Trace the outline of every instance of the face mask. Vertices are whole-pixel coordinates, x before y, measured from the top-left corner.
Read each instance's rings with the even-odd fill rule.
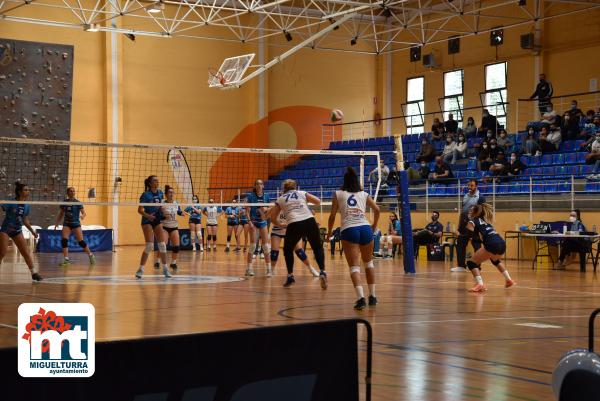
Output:
[[[428,143],[425,141],[423,141],[422,144],[425,145]]]
[[[573,223],[574,222],[576,221],[576,217],[574,216],[570,216],[569,219],[569,221]]]
[[[532,130],[530,130],[529,133],[530,135],[534,135],[534,131]]]
[[[495,149],[496,147],[496,145],[491,145],[491,147],[490,145],[491,149]]]
[[[577,107],[577,105],[573,104],[571,106],[572,111],[573,109],[574,111]]]
[[[488,145],[483,145],[483,149],[487,149]]]
[[[492,133],[487,133],[487,137],[490,138],[492,137]]]
[[[459,141],[464,141],[464,137],[459,137]]]
[[[502,133],[504,134],[501,134],[501,137],[504,138],[506,137],[506,134]]]
[[[426,163],[422,163],[421,166],[422,167],[426,167]]]
[[[511,156],[511,161],[514,162],[516,161],[516,157],[515,156]]]

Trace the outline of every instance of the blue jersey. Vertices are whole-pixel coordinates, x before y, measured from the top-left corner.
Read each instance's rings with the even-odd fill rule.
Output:
[[[80,217],[81,211],[84,207],[81,205],[61,205],[60,208],[64,211],[64,216],[63,225],[67,226],[71,225],[73,226],[80,225]],[[64,202],[74,202],[79,203],[80,201],[76,199],[65,199]]]
[[[226,208],[226,210],[227,220],[228,224],[238,224],[238,219],[239,207],[231,207],[231,206]]]
[[[201,210],[202,212],[202,207],[199,205],[194,205],[194,208],[199,211],[197,212],[195,212],[192,207],[193,206],[189,206],[185,208],[185,212],[186,212],[190,215],[189,218],[192,219],[196,219],[201,220],[202,216]]]
[[[469,221],[474,227],[474,232],[479,235],[484,245],[500,243],[504,243],[504,241],[491,225],[484,220],[480,218],[476,218]]]
[[[268,194],[264,193],[259,197],[254,191],[247,194],[246,198],[248,203],[270,203],[270,199]],[[261,215],[258,207],[252,206],[250,209],[250,217],[252,221],[255,221],[259,222],[264,220]]]
[[[24,218],[29,215],[30,211],[30,205],[24,204],[4,204],[0,206],[5,212],[5,217],[0,229],[0,231],[4,232],[11,236],[15,235],[22,231],[22,228],[24,224]]]
[[[401,224],[399,220],[400,219],[394,219],[390,224],[390,231],[392,230],[396,232],[395,236],[396,235],[402,235],[401,232]]]
[[[148,224],[152,223],[156,224],[160,223],[161,218],[160,203],[162,203],[163,197],[163,193],[160,189],[154,193],[149,190],[144,192],[140,197],[140,203],[156,203],[160,205],[154,206],[144,206],[145,213],[155,216],[155,220],[152,222],[148,220],[142,215],[142,224]]]
[[[245,207],[238,207],[238,211],[239,219],[240,224],[247,224],[249,221],[246,209]]]

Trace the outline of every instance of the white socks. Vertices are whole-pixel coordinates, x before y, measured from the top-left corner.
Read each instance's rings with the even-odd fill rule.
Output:
[[[360,298],[364,298],[364,291],[362,286],[356,286],[355,289],[356,293],[360,300]]]
[[[511,280],[511,278],[509,274],[508,270],[506,270],[502,273],[503,275],[507,281],[510,280]]]
[[[483,285],[483,280],[481,276],[476,276],[475,279],[476,283],[480,285]]]

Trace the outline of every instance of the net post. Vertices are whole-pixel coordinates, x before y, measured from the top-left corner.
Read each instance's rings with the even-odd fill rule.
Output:
[[[397,200],[397,205],[400,215],[401,228],[402,234],[403,258],[404,272],[413,274],[416,273],[415,268],[415,264],[413,244],[412,226],[410,210],[409,189],[409,181],[408,172],[404,170],[401,136],[395,136],[396,156],[396,167],[398,175]]]
[[[361,155],[359,167],[360,173],[359,172],[360,178],[360,184],[363,189],[364,187],[364,157],[362,156]]]

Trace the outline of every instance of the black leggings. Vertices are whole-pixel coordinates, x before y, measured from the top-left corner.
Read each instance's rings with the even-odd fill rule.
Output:
[[[286,229],[286,234],[284,244],[284,255],[288,274],[293,274],[294,256],[294,249],[296,245],[303,236],[305,236],[310,244],[315,256],[319,268],[323,271],[325,270],[323,245],[322,245],[319,228],[314,218],[310,218],[305,220],[294,222],[288,225]]]
[[[561,251],[559,257],[559,259],[562,263],[570,253],[579,253],[580,263],[580,271],[586,271],[587,253],[586,245],[580,240],[576,239],[568,239],[563,241],[561,245]]]

